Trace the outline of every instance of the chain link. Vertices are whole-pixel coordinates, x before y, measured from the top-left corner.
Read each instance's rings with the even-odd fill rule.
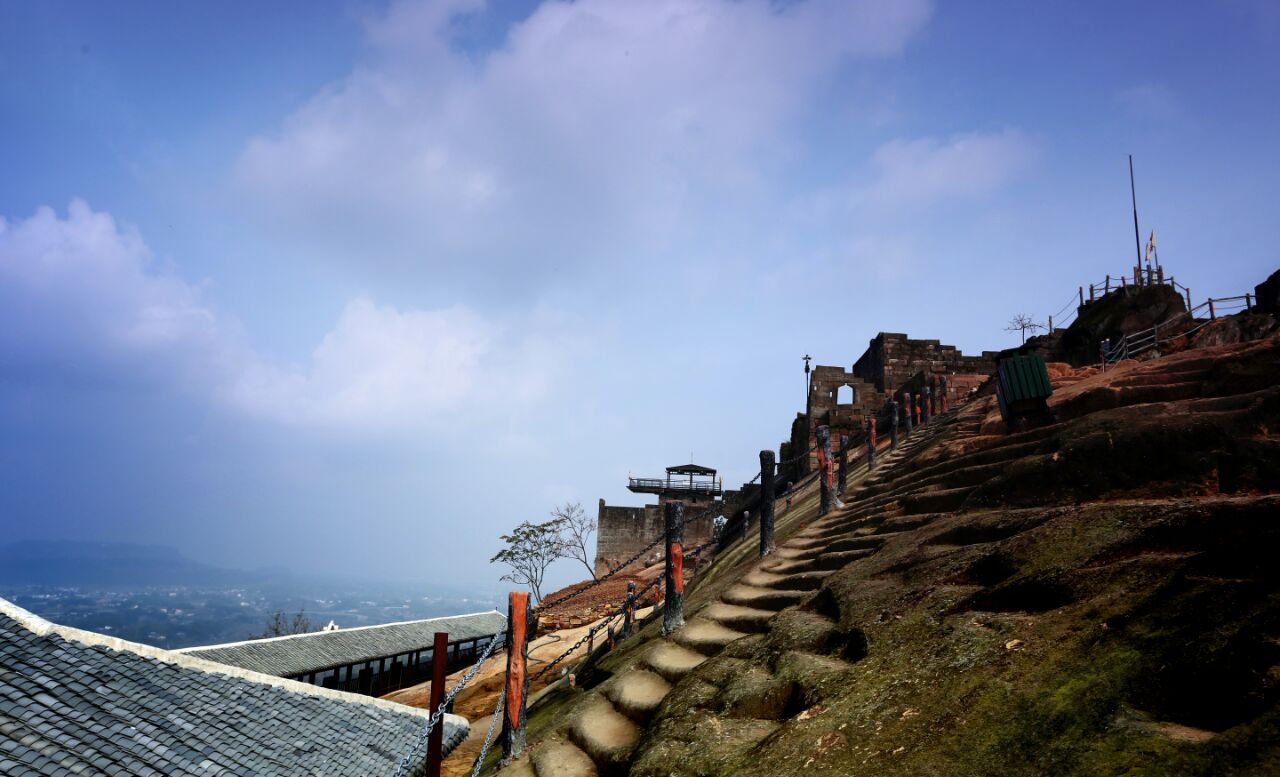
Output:
[[[504,683],[496,704],[489,728],[480,752],[475,761],[470,777],[478,777],[489,749],[492,743],[496,728],[502,714],[506,697],[507,687]]]
[[[779,462],[778,466],[782,466],[796,462],[817,450],[817,445],[808,448],[808,449],[801,453]]]
[[[394,777],[402,777],[419,752],[433,728],[440,723],[448,707],[456,696],[472,679],[486,660],[491,656],[497,644],[499,638],[505,634],[505,629],[494,634],[482,654],[471,668],[447,694],[435,712],[430,716],[411,749],[400,761]]]
[[[616,610],[608,615],[565,651],[541,669],[534,679],[539,679],[559,663],[567,658],[602,629],[611,624],[613,620],[625,613],[626,607],[625,603]],[[646,593],[653,588],[664,578],[660,575],[653,580],[643,588],[635,592],[633,601],[637,602],[641,601]]]
[[[584,587],[556,599],[539,603],[534,609],[535,613],[540,613],[574,598],[598,586],[611,578],[654,548],[663,540],[664,536],[659,536],[648,545],[604,575],[594,580]]]

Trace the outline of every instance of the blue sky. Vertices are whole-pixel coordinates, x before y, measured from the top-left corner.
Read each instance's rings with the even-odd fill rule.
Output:
[[[1278,267],[1280,15],[1273,3],[722,2],[573,2],[0,3],[0,518],[5,536],[166,542],[211,563],[492,584],[500,571],[486,564],[501,531],[564,500],[637,504],[624,478],[695,458],[737,483],[751,476],[758,449],[777,446],[802,400],[801,354],[848,366],[880,330],[938,338],[972,352],[1011,344],[1003,324],[1017,311],[1045,319],[1085,283],[1129,271],[1134,259],[1126,155],[1135,154],[1142,232],[1155,229],[1164,265],[1199,298],[1244,293]]]

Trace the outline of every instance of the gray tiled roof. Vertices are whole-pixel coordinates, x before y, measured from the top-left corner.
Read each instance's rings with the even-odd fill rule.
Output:
[[[495,610],[479,613],[346,629],[183,649],[179,652],[217,662],[281,677],[299,677],[307,673],[423,650],[432,647],[435,631],[449,632],[451,642],[480,638],[482,648],[489,637],[505,629],[505,616]]]
[[[19,777],[87,775],[227,775],[390,775],[423,726],[425,711],[220,666],[173,653],[52,625],[0,599],[0,775]],[[465,738],[469,727],[463,718],[446,716],[445,738],[447,751]]]

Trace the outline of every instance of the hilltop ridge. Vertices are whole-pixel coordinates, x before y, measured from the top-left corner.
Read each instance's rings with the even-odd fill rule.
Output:
[[[555,688],[530,713],[531,754],[502,773],[541,775],[974,774],[1275,773],[1280,767],[1280,602],[1275,561],[1280,544],[1280,337],[1193,349],[1106,370],[1054,365],[1056,424],[1005,435],[992,396],[985,392],[906,441],[910,450],[852,478],[843,508],[819,520],[811,491],[779,527],[780,552],[758,563],[741,545],[717,562],[686,599],[689,627],[664,641],[653,624],[604,659],[575,689]]]

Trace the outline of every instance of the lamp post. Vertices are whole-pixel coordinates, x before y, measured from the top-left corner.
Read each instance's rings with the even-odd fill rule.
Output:
[[[810,373],[811,371],[810,364],[812,357],[807,354],[802,357],[805,364],[804,370],[805,378],[805,407],[807,413],[808,405],[809,383]]]

